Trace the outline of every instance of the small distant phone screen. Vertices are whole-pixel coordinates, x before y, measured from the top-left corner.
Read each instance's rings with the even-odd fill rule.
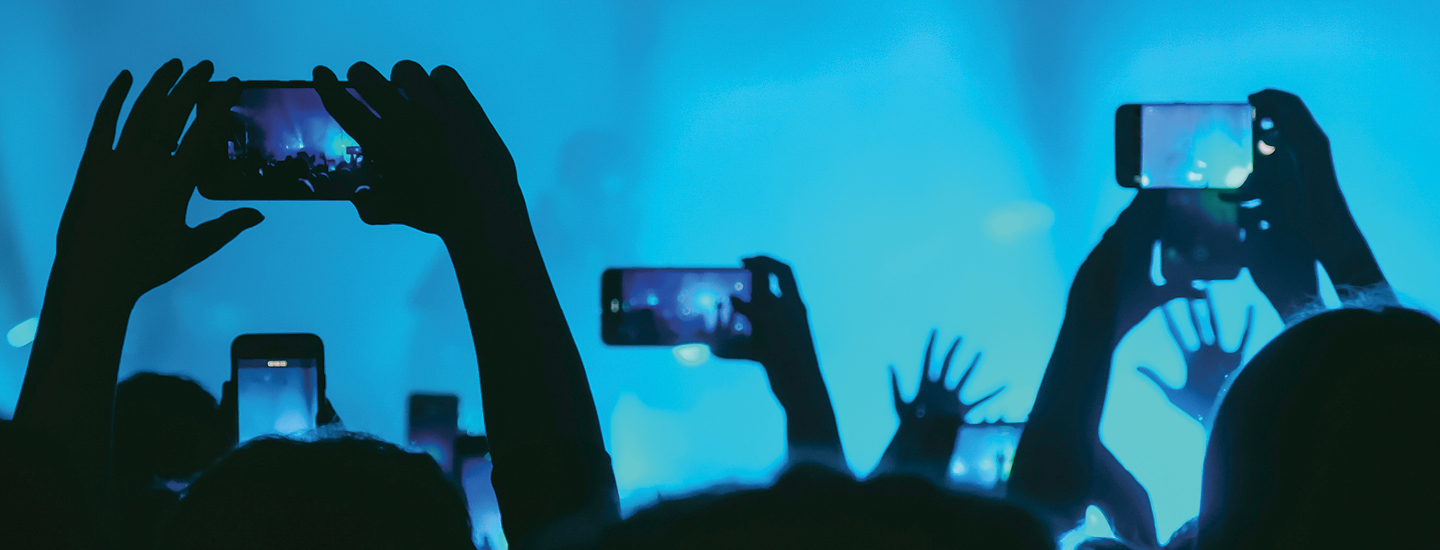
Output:
[[[312,87],[279,86],[275,87],[242,87],[236,106],[231,107],[228,130],[225,173],[208,184],[202,184],[202,194],[215,199],[246,200],[347,200],[371,178],[371,166],[360,146],[326,110],[317,91]],[[350,94],[359,99],[358,92],[347,87]]]
[[[990,424],[963,425],[958,436],[947,476],[949,482],[954,485],[985,490],[995,490],[1001,488],[1008,479],[1016,447],[1023,429],[1023,424],[1000,423]]]
[[[486,548],[501,549],[507,548],[507,542],[503,534],[498,503],[491,481],[493,465],[488,454],[481,456],[471,456],[463,457],[460,466],[459,477],[469,505],[475,541],[478,548]]]
[[[615,345],[652,345],[669,346],[698,343],[714,346],[722,341],[748,338],[751,333],[750,323],[743,315],[735,313],[731,301],[732,295],[748,301],[751,295],[751,273],[743,269],[626,269],[620,273],[620,295],[612,297],[606,305],[612,318],[618,319],[618,341],[606,341]]]
[[[1253,107],[1244,103],[1212,103],[1208,104],[1148,104],[1142,106],[1140,118],[1141,131],[1139,184],[1143,188],[1170,189],[1236,189],[1244,183],[1253,168],[1252,129]]]
[[[449,473],[453,467],[454,453],[454,443],[458,430],[458,397],[453,395],[414,394],[410,396],[408,436],[411,444],[433,456],[444,472]]]
[[[298,435],[314,428],[318,405],[316,358],[278,358],[274,359],[237,359],[236,387],[239,439],[241,443],[257,437],[270,434]]]

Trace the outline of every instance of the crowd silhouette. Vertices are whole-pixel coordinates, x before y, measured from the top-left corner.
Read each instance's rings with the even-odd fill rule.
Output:
[[[745,339],[716,311],[714,354],[759,363],[786,417],[787,469],[770,487],[707,491],[662,501],[624,518],[586,372],[539,249],[511,154],[458,72],[402,60],[387,78],[365,62],[353,65],[344,84],[326,67],[315,68],[313,85],[328,112],[365,150],[360,167],[378,177],[348,195],[366,225],[406,225],[441,238],[455,268],[477,355],[493,490],[507,539],[515,548],[1051,548],[1096,505],[1113,523],[1114,539],[1085,541],[1086,548],[1161,549],[1148,494],[1101,440],[1100,425],[1115,351],[1122,338],[1158,307],[1186,360],[1186,382],[1176,389],[1142,368],[1176,406],[1209,430],[1199,516],[1170,537],[1164,548],[1233,549],[1344,547],[1418,547],[1430,539],[1425,503],[1437,488],[1427,444],[1437,414],[1428,400],[1440,368],[1440,323],[1425,313],[1400,307],[1340,193],[1327,138],[1298,97],[1272,89],[1253,94],[1256,139],[1266,145],[1245,185],[1223,199],[1237,204],[1247,266],[1256,284],[1290,327],[1242,366],[1254,310],[1233,352],[1220,343],[1215,304],[1201,287],[1175,277],[1158,285],[1150,274],[1152,248],[1165,229],[1166,192],[1140,189],[1075,273],[1055,347],[1012,459],[994,458],[1002,480],[993,491],[969,491],[949,481],[950,459],[971,410],[1004,391],[995,387],[970,403],[959,397],[981,362],[976,353],[953,388],[946,380],[962,346],[957,337],[935,367],[937,331],[928,336],[915,395],[907,400],[893,365],[891,390],[900,425],[875,470],[861,479],[849,470],[804,302],[791,266],[763,255],[742,260],[757,284],[747,300],[732,296],[732,309],[751,323]],[[0,423],[0,545],[9,548],[477,548],[464,490],[431,457],[344,427],[330,402],[322,400],[314,433],[302,437],[266,436],[236,446],[234,383],[226,383],[219,401],[187,379],[143,373],[117,383],[127,321],[137,299],[201,262],[264,218],[253,208],[240,208],[191,228],[186,222],[187,204],[216,147],[232,137],[239,82],[212,83],[213,65],[171,60],[146,83],[114,141],[132,76],[122,71],[100,105],[58,232],[54,264],[14,420]],[[1183,299],[1199,335],[1202,302],[1212,338],[1189,350],[1165,304]],[[1316,262],[1324,266],[1344,305],[1331,312],[1317,306]],[[312,176],[330,161],[303,153],[268,168]],[[1381,454],[1358,438],[1386,442]],[[1355,404],[1385,420],[1356,416]]]

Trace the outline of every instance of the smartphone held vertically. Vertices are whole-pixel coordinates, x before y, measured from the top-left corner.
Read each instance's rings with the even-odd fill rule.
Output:
[[[1222,194],[1242,187],[1253,169],[1255,109],[1247,103],[1123,104],[1116,112],[1116,179],[1120,185],[1137,189],[1162,190],[1167,194],[1165,219],[1161,232],[1161,273],[1166,280],[1227,280],[1237,278],[1244,263],[1241,250],[1242,234],[1238,225],[1238,205],[1222,199]]]
[[[232,360],[231,379],[235,386],[238,442],[242,444],[250,439],[266,435],[299,435],[315,428],[320,405],[324,398],[325,382],[323,344],[317,335],[303,333],[243,334],[232,342]]]
[[[215,151],[198,186],[201,195],[215,200],[347,200],[359,189],[367,188],[375,170],[359,145],[327,111],[312,83],[303,81],[242,81],[237,102],[230,110],[225,129],[225,152]],[[359,100],[359,93],[347,86],[346,90]]]
[[[446,473],[451,473],[455,454],[454,445],[458,430],[458,396],[451,394],[417,394],[409,396],[408,437],[410,444],[418,447],[432,456]]]
[[[491,480],[493,465],[489,452],[487,436],[460,435],[454,439],[454,464],[452,469],[464,492],[469,506],[474,537],[478,549],[506,547],[507,543],[503,533],[498,503]]]
[[[705,344],[713,346],[749,339],[751,331],[750,322],[741,314],[735,313],[731,300],[732,296],[748,301],[751,295],[751,272],[740,268],[632,268],[605,270],[601,281],[602,337],[606,344],[625,346],[673,346],[685,344]]]

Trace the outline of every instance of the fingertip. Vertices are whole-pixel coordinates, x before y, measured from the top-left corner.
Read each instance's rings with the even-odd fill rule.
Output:
[[[240,208],[226,213],[223,217],[227,218],[242,229],[247,229],[259,224],[265,219],[264,215],[257,210],[252,208]]]
[[[334,72],[327,67],[322,65],[317,65],[312,71],[312,78],[316,81],[329,83],[337,81],[337,78]]]

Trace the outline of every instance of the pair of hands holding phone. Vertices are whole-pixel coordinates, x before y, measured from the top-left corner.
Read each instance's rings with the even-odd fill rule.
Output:
[[[251,208],[239,208],[192,228],[185,223],[186,209],[211,151],[225,141],[222,120],[238,97],[238,80],[210,87],[213,66],[206,60],[185,71],[179,59],[163,64],[140,93],[115,145],[119,112],[133,81],[129,71],[122,72],[110,86],[98,111],[57,236],[57,268],[63,270],[68,287],[92,290],[101,298],[128,305],[208,257],[244,231],[263,221],[263,215]],[[463,80],[453,69],[442,65],[428,74],[416,62],[404,61],[396,65],[389,80],[364,62],[352,66],[347,77],[378,117],[343,89],[330,69],[316,67],[315,85],[330,113],[381,168],[382,177],[352,199],[363,221],[369,224],[404,224],[451,241],[458,239],[482,240],[485,250],[502,253],[513,248],[513,235],[530,228],[512,157]],[[188,133],[183,130],[193,108],[198,114]]]

